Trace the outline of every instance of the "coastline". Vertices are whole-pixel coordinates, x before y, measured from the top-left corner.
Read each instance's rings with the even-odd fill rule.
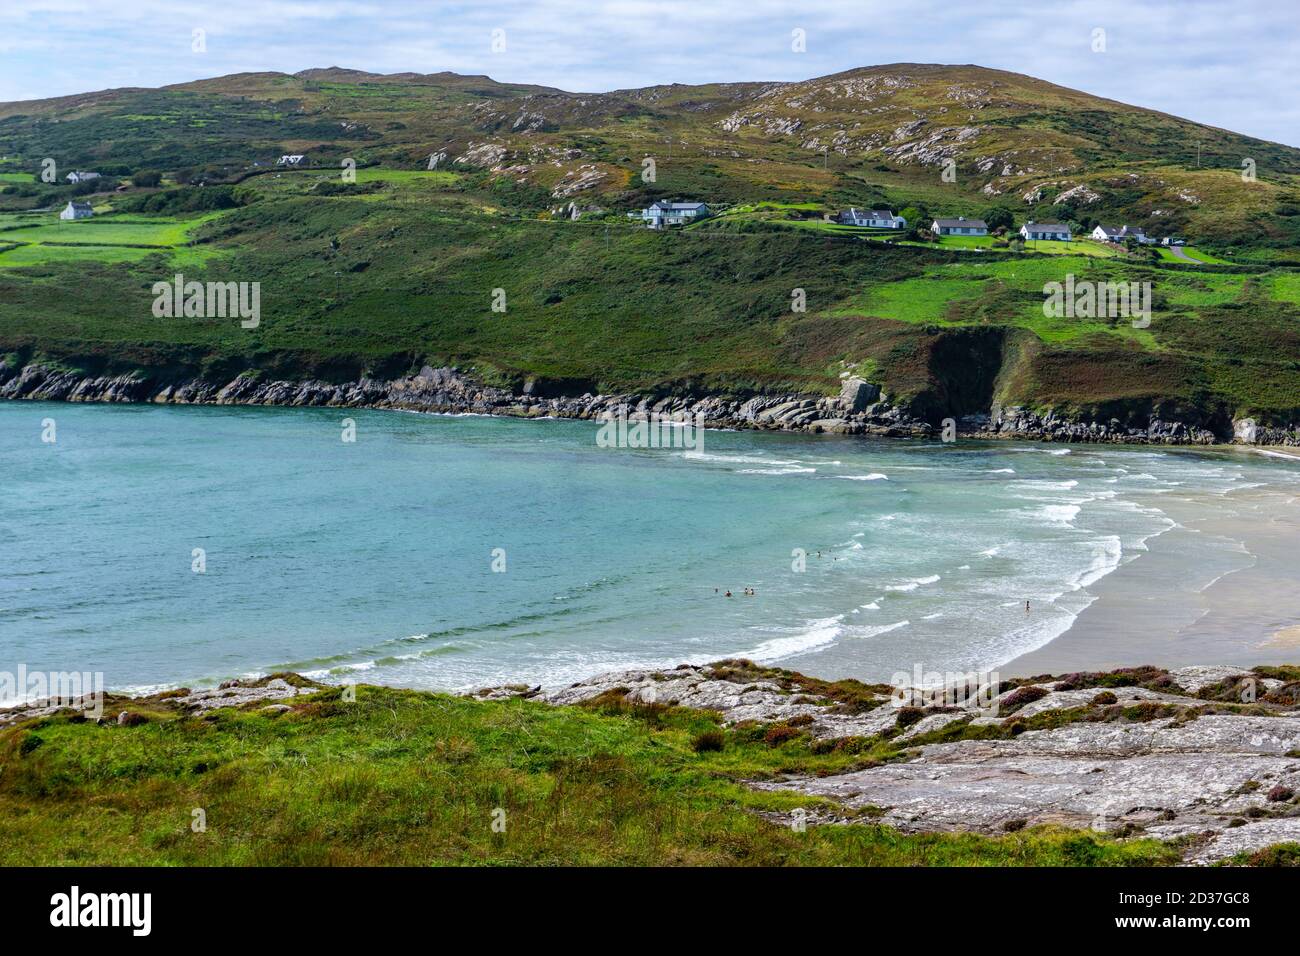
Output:
[[[0,399],[92,403],[139,403],[173,405],[246,405],[391,409],[418,412],[528,418],[599,420],[624,414],[633,421],[656,416],[661,421],[701,424],[704,428],[767,430],[820,434],[902,438],[945,438],[944,423],[949,423],[950,437],[983,440],[1017,440],[1067,443],[1196,446],[1246,445],[1272,449],[1300,447],[1300,427],[1267,428],[1248,418],[1233,422],[1231,439],[1195,423],[1151,417],[1135,423],[1069,418],[996,403],[988,410],[934,423],[919,415],[906,403],[896,403],[879,387],[857,377],[846,377],[838,395],[756,394],[745,396],[649,396],[632,393],[549,397],[538,393],[530,380],[520,392],[483,384],[456,367],[423,367],[417,375],[391,380],[365,379],[343,384],[314,380],[265,380],[257,373],[242,373],[226,384],[195,378],[163,381],[142,370],[114,376],[92,376],[36,363],[12,366],[0,359]]]
[[[1285,663],[1300,641],[1300,597],[1281,573],[1294,559],[1294,542],[1300,533],[1300,497],[1277,487],[1237,491],[1225,500],[1229,510],[1208,508],[1197,498],[1164,499],[1160,503],[1175,525],[1146,541],[1146,549],[1089,588],[1097,599],[1082,611],[1066,631],[1039,649],[1014,657],[1001,670],[1012,675],[1146,665],[1173,667],[1204,663],[1251,666]],[[1198,567],[1191,568],[1179,557],[1194,552],[1205,555]]]

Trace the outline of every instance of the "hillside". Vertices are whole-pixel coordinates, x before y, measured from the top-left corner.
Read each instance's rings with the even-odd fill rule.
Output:
[[[1087,419],[1177,417],[1230,438],[1235,417],[1288,426],[1299,419],[1300,151],[981,66],[894,64],[795,83],[673,85],[586,95],[446,73],[377,75],[342,69],[242,74],[154,90],[126,89],[0,106],[0,289],[8,306],[0,331],[0,354],[11,369],[32,363],[94,375],[140,372],[160,386],[196,376],[222,384],[241,373],[337,381],[409,375],[424,365],[467,365],[486,384],[567,392],[835,394],[846,371],[869,377],[923,419],[986,412],[992,402]],[[1080,235],[1099,222],[1127,224],[1194,243],[1186,255],[1084,242],[1010,249],[1004,241],[882,244],[882,236],[825,221],[846,205],[902,210],[913,224],[958,215],[1071,222]],[[261,282],[263,322],[254,330],[221,319],[157,320],[150,310],[152,284],[182,271],[188,279]],[[1152,282],[1154,315],[1149,329],[1122,319],[1045,319],[1042,287],[1069,274],[1101,282]],[[721,215],[670,234],[647,233],[624,214],[663,197],[709,201]],[[106,177],[99,185],[46,185],[35,178],[47,156],[65,171],[92,168]],[[53,213],[76,194],[92,199],[95,219],[60,224]],[[310,169],[281,172],[269,166],[283,153],[306,153]],[[360,164],[356,184],[340,181],[343,159]],[[492,289],[507,291],[508,313],[491,312]],[[807,312],[791,311],[792,289],[806,291]],[[1242,181],[1242,159],[1255,161],[1258,180]],[[655,159],[655,182],[640,177],[646,156]],[[139,172],[160,174],[161,184],[130,182]]]

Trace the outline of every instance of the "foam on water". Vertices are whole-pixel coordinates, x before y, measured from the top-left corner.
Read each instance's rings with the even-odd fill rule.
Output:
[[[1231,519],[1274,485],[1294,495],[1299,472],[1283,454],[1239,459],[1213,454],[1108,447],[1105,456],[1013,443],[940,444],[710,431],[703,458],[684,457],[681,449],[605,449],[595,446],[596,424],[354,411],[365,447],[339,444],[334,411],[319,409],[174,408],[59,405],[59,446],[32,449],[29,405],[0,403],[0,448],[7,463],[0,524],[11,537],[0,549],[0,620],[12,659],[46,670],[103,670],[109,687],[205,686],[224,678],[294,669],[334,681],[354,679],[448,689],[496,682],[563,683],[603,670],[748,656],[822,674],[880,680],[919,661],[939,669],[991,668],[1064,634],[1111,576],[1140,575],[1159,535],[1191,535],[1199,547],[1175,553],[1185,568],[1164,571],[1163,586],[1205,590],[1254,560],[1235,537],[1201,533],[1187,514]],[[207,573],[190,572],[191,550],[207,550]],[[505,555],[505,572],[493,571],[494,548]]]

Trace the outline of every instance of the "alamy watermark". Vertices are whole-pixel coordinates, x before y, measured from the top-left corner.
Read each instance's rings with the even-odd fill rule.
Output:
[[[158,318],[241,318],[240,326],[247,329],[257,328],[260,323],[261,282],[212,282],[186,281],[182,274],[176,274],[172,282],[162,281],[153,284],[152,293],[155,297],[151,313]]]
[[[702,454],[705,434],[704,416],[701,412],[693,416],[683,413],[672,415],[651,412],[637,413],[629,417],[627,405],[622,405],[616,412],[607,410],[599,419],[603,422],[596,436],[596,446],[604,448],[664,448],[683,449],[687,457],[696,457]]]
[[[0,709],[40,702],[47,706],[72,708],[82,711],[87,716],[97,718],[103,715],[104,703],[104,676],[102,672],[28,671],[26,664],[19,664],[16,672],[0,671]]]
[[[911,672],[895,672],[891,678],[891,705],[896,708],[908,707],[931,708],[954,708],[978,711],[987,715],[996,715],[1001,684],[999,674],[993,671],[946,672],[925,671],[922,664],[916,663]]]
[[[1096,282],[1089,280],[1077,281],[1073,273],[1067,273],[1064,283],[1054,281],[1043,284],[1044,299],[1043,314],[1050,318],[1131,318],[1133,328],[1148,328],[1151,321],[1152,283],[1148,282]]]

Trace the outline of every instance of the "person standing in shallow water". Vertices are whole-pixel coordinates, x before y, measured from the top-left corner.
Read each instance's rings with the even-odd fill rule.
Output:
[[[1026,599],[1025,605],[1025,609],[1026,613],[1029,613],[1030,609],[1030,602]]]

